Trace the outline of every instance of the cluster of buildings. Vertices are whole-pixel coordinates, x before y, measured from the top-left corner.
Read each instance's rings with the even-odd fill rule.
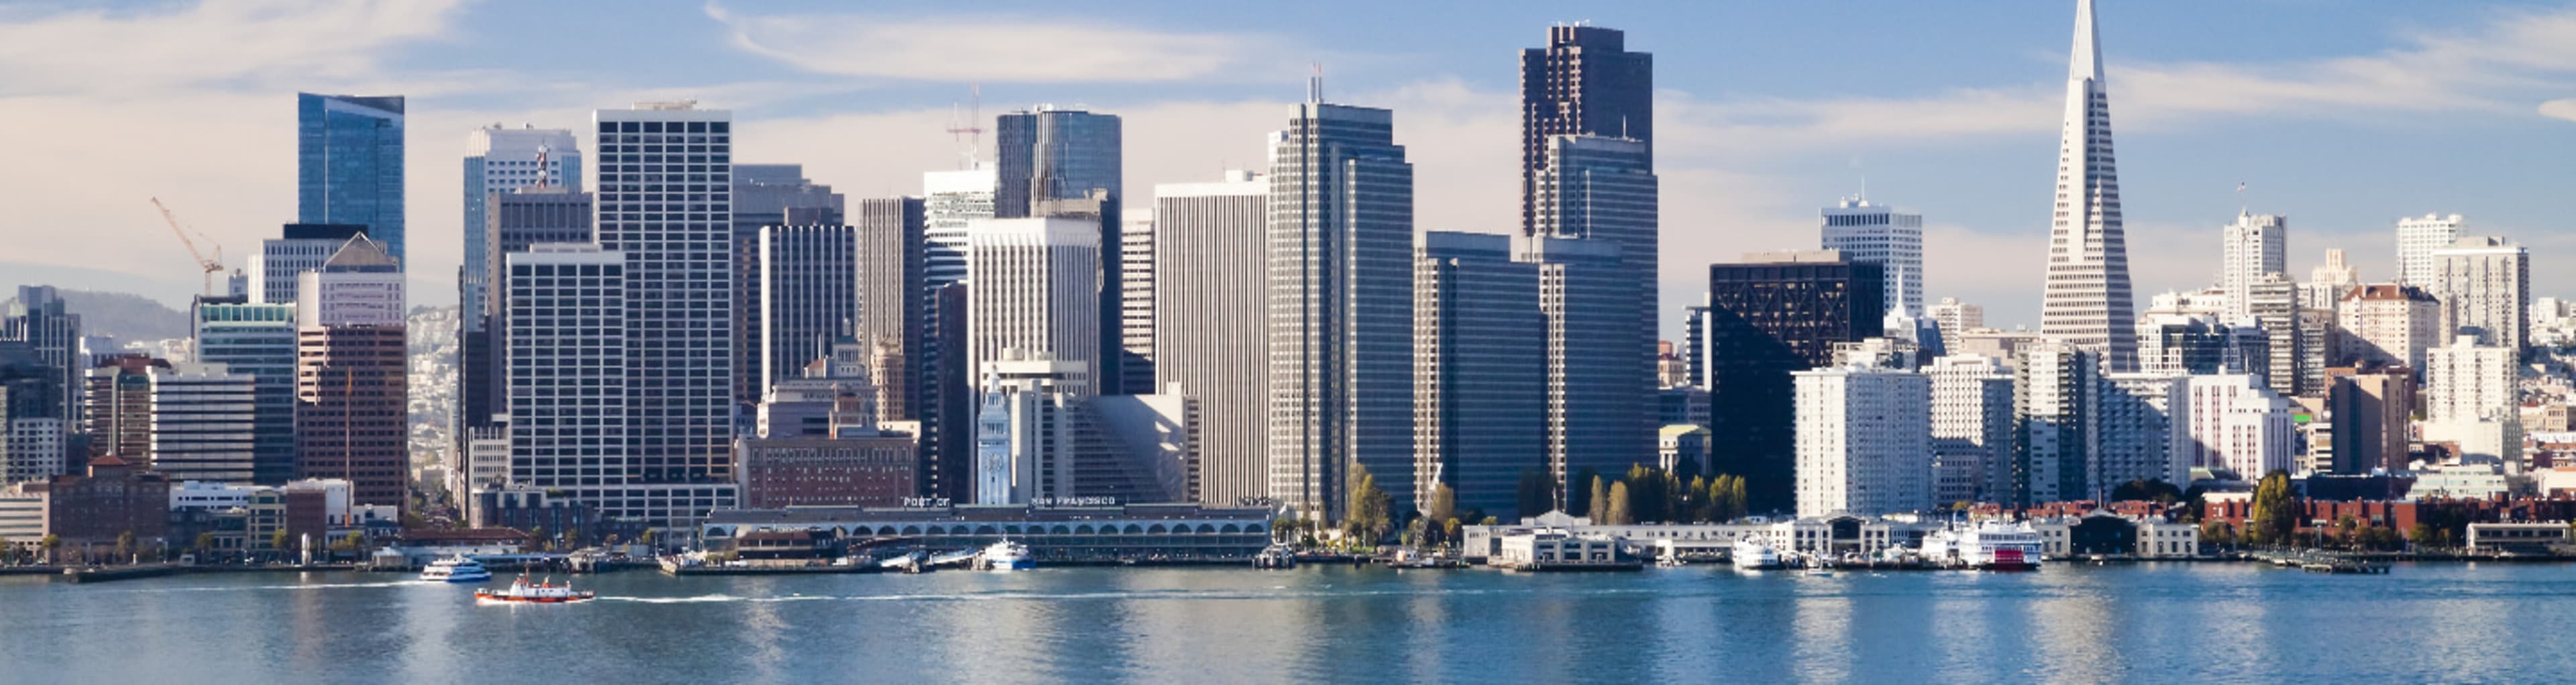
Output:
[[[919,195],[851,199],[792,164],[736,163],[734,114],[676,101],[597,111],[585,130],[490,126],[467,134],[451,459],[418,483],[406,435],[402,97],[299,96],[299,212],[222,293],[196,300],[193,359],[82,355],[76,316],[45,288],[24,289],[0,336],[0,381],[8,395],[0,478],[38,484],[111,465],[189,488],[344,482],[350,508],[404,513],[415,490],[442,490],[466,525],[693,530],[745,510],[1202,505],[1268,508],[1311,519],[1340,520],[1362,473],[1403,512],[1440,501],[1510,520],[1566,505],[1634,466],[1744,478],[1750,509],[1812,517],[1929,511],[1961,502],[2100,500],[2130,481],[2237,484],[2272,471],[2355,476],[2458,467],[2518,478],[2549,466],[2526,456],[2519,374],[2533,342],[2576,328],[2561,303],[2531,306],[2528,251],[2502,238],[2469,235],[2456,214],[2398,222],[2399,274],[2368,282],[2334,252],[2305,282],[2285,273],[2288,219],[2244,212],[2223,228],[2222,273],[2210,289],[2153,296],[2142,313],[2130,285],[2104,80],[2090,3],[2080,1],[2040,331],[1988,329],[1978,305],[1925,297],[1921,215],[1855,196],[1821,211],[1817,248],[1712,264],[1679,344],[1658,341],[1658,184],[1653,162],[1652,58],[1606,27],[1560,24],[1522,55],[1521,225],[1511,235],[1414,230],[1412,169],[1391,111],[1328,101],[1319,77],[1267,140],[1266,165],[1129,193],[1120,117],[1045,105],[996,117],[991,160],[969,147],[959,169],[927,172]]]

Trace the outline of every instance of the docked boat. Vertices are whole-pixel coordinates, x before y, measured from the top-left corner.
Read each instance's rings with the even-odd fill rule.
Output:
[[[1034,569],[1034,563],[1029,547],[1022,543],[1005,539],[985,548],[981,554],[981,564],[985,569],[993,571],[1009,571]]]
[[[575,590],[568,583],[560,585],[542,581],[531,583],[524,575],[513,581],[509,588],[497,590],[489,588],[478,589],[475,594],[478,604],[555,604],[579,602],[595,599],[595,592]]]
[[[470,558],[458,556],[435,560],[425,567],[419,576],[420,580],[434,582],[457,583],[477,583],[489,581],[492,577],[487,568]]]
[[[1730,550],[1730,560],[1734,567],[1740,570],[1776,570],[1785,568],[1781,556],[1768,546],[1750,537],[1735,540]]]
[[[1285,545],[1275,544],[1266,548],[1254,558],[1254,568],[1259,569],[1290,569],[1295,567],[1297,562],[1294,550]]]
[[[1988,520],[1972,525],[1958,525],[1927,535],[1922,545],[1922,556],[1931,563],[1952,568],[2004,571],[2035,570],[2039,567],[2043,550],[2043,540],[2029,524]]]

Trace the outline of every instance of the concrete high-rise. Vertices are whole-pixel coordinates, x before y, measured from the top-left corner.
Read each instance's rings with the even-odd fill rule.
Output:
[[[1935,359],[1921,370],[1930,380],[1930,446],[1935,486],[1934,506],[1964,502],[1992,502],[2012,488],[2010,457],[2012,453],[2014,417],[2014,374],[2006,360],[1979,355],[1952,355]]]
[[[2090,484],[2088,468],[2099,461],[2102,394],[2101,357],[2096,351],[2060,340],[2044,339],[2021,349],[2014,365],[2015,440],[2011,457],[2010,491],[1997,495],[2004,505],[2019,507],[2086,497]]]
[[[2423,440],[2453,442],[2464,461],[2487,459],[2503,463],[2508,474],[2524,473],[2518,390],[2518,363],[2515,349],[2482,343],[2476,336],[2463,333],[2453,338],[2450,344],[2426,351],[2422,368],[2424,417]]]
[[[2252,215],[2248,212],[2241,212],[2234,222],[2221,227],[2222,255],[2219,287],[2227,293],[2230,304],[2227,314],[2229,321],[2252,316],[2251,295],[2257,281],[2270,274],[2286,274],[2286,218],[2278,215]]]
[[[114,454],[132,463],[148,466],[150,458],[150,371],[155,368],[168,368],[172,365],[167,360],[131,353],[115,355],[99,360],[93,368],[85,370],[80,432],[88,435],[90,441],[86,454],[67,454],[62,468],[69,472],[84,472],[87,458]]]
[[[2333,456],[2331,471],[2340,474],[2365,474],[2377,469],[2393,473],[2407,468],[2411,413],[2417,389],[2412,373],[2403,368],[2358,369],[2347,367],[2328,370],[2327,410],[2331,418],[2330,439]]]
[[[1542,513],[1517,511],[1518,484],[1527,471],[1557,466],[1548,456],[1549,438],[1561,433],[1553,423],[1547,394],[1552,368],[1549,352],[1557,337],[1540,309],[1540,264],[1513,259],[1511,239],[1501,235],[1433,231],[1424,233],[1416,250],[1414,293],[1414,406],[1415,440],[1414,491],[1402,494],[1414,508],[1429,511],[1438,484],[1452,487],[1457,511],[1482,510],[1510,520]]]
[[[1323,102],[1319,78],[1275,142],[1271,155],[1267,242],[1270,446],[1270,489],[1273,499],[1310,519],[1340,520],[1345,510],[1344,487],[1353,467],[1365,468],[1385,493],[1412,493],[1412,317],[1413,169],[1393,137],[1392,111]]]
[[[1264,248],[1270,182],[1249,171],[1230,171],[1217,182],[1158,184],[1154,189],[1153,272],[1149,289],[1155,314],[1152,320],[1155,387],[1182,386],[1189,395],[1200,398],[1203,438],[1201,485],[1206,504],[1231,505],[1269,496],[1267,292],[1268,285]]]
[[[504,255],[505,275],[498,283],[510,294],[494,326],[503,333],[508,400],[497,407],[508,415],[507,483],[519,486],[561,490],[580,501],[618,503],[633,496],[610,498],[600,488],[618,486],[647,473],[630,449],[635,396],[630,390],[629,342],[627,256],[589,244],[548,243]]]
[[[176,481],[199,481],[247,484],[254,481],[257,395],[254,376],[230,371],[221,363],[185,363],[149,370],[151,415],[152,469]]]
[[[1835,345],[1883,335],[1884,269],[1879,265],[1847,261],[1834,251],[1746,254],[1742,263],[1711,265],[1703,349],[1694,352],[1702,358],[1710,397],[1716,472],[1745,477],[1752,511],[1785,511],[1792,508],[1794,449],[1792,372],[1832,365]]]
[[[2258,479],[2275,470],[2289,471],[2293,466],[2295,432],[2292,426],[2291,403],[2251,375],[2194,376],[2188,380],[2188,399],[2186,413],[2193,450],[2190,466],[2230,469],[2246,480]]]
[[[1934,321],[1942,336],[1943,349],[1956,352],[1963,333],[1985,327],[1985,309],[1980,305],[1966,303],[1952,297],[1944,297],[1939,302],[1928,307],[1928,318]]]
[[[2341,352],[2336,365],[2400,366],[2420,370],[2424,367],[2424,351],[2441,343],[2440,304],[2423,290],[2412,285],[2374,284],[2355,287],[2345,295],[2339,307]]]
[[[2398,284],[2429,288],[2437,279],[2437,270],[2433,256],[2434,251],[2452,246],[2462,234],[2463,217],[2457,214],[2443,215],[2429,213],[2421,217],[2407,217],[2399,219],[2396,225]]]
[[[2279,272],[2267,272],[2247,281],[2242,291],[2229,291],[2227,300],[2231,307],[2242,309],[2244,313],[2232,320],[2250,319],[2257,322],[2268,338],[2268,360],[2261,374],[2270,387],[2284,396],[2297,396],[2303,371],[2299,364],[2302,351],[2299,325],[2301,308],[2295,283]]]
[[[2111,492],[2126,483],[2139,480],[2157,481],[2183,488],[2190,483],[2189,453],[2193,437],[2190,431],[2188,392],[2190,375],[2133,372],[2106,375],[2100,393],[2099,444],[2094,463],[2087,466],[2087,487],[2081,498],[2107,502]]]
[[[531,187],[558,187],[577,194],[583,189],[583,156],[570,129],[505,128],[497,123],[470,131],[463,161],[463,222],[461,228],[464,248],[459,280],[460,335],[485,333],[487,327],[489,272],[496,264],[488,261],[491,195]]]
[[[2518,353],[2529,347],[2530,275],[2530,255],[2528,249],[2499,237],[2466,237],[2433,252],[2434,278],[2428,289],[2442,309],[2442,331],[2447,335],[2476,335],[2484,344],[2508,348]]]
[[[398,261],[405,255],[404,140],[405,103],[403,96],[363,96],[298,93],[298,221],[302,223],[362,225]]]
[[[1031,110],[1003,114],[996,117],[996,162],[994,166],[993,215],[999,219],[1041,216],[1040,203],[1050,200],[1074,200],[1092,197],[1095,191],[1106,191],[1108,198],[1123,198],[1122,125],[1119,116],[1042,105]]]
[[[1090,376],[1103,352],[1099,347],[1099,289],[1101,246],[1096,222],[1081,219],[1047,217],[976,220],[970,227],[967,360],[969,368],[983,369],[983,361],[1005,358],[1005,350],[1082,366],[1084,376],[1060,381],[1056,391],[1082,396],[1099,394],[1099,380]]]
[[[57,290],[50,286],[20,286],[0,323],[0,341],[16,341],[26,343],[35,361],[47,369],[54,379],[48,386],[52,395],[47,401],[53,407],[45,414],[62,421],[64,427],[82,426],[84,376],[87,370],[81,351],[81,316],[70,311]]]
[[[572,190],[570,186],[552,184],[494,191],[486,198],[481,257],[469,260],[484,266],[479,281],[494,284],[507,282],[506,257],[543,244],[591,244],[595,239],[595,203],[593,194]],[[507,294],[485,288],[479,317],[462,320],[459,327],[461,339],[458,381],[463,386],[457,394],[460,427],[487,427],[493,425],[493,416],[510,413],[507,405],[510,354],[506,348],[507,335],[498,329],[509,308]],[[458,431],[460,455],[469,446],[471,431]]]
[[[1655,420],[1651,355],[1643,356],[1644,366],[1630,353],[1652,347],[1637,347],[1606,333],[1640,317],[1639,272],[1622,259],[1619,245],[1611,241],[1543,235],[1525,238],[1514,258],[1538,265],[1537,307],[1543,322],[1544,421],[1547,464],[1555,481],[1573,489],[1580,473],[1619,474],[1636,465],[1657,463],[1656,442],[1660,422]],[[1559,502],[1571,502],[1573,498],[1561,492]]]
[[[2092,0],[2078,0],[2056,187],[2047,275],[2044,286],[2041,332],[2102,353],[2107,370],[2117,372],[2135,369],[2135,338],[2130,333],[2134,308],[2114,156],[2107,95]]]
[[[755,352],[754,382],[765,392],[773,383],[801,377],[807,364],[829,355],[836,339],[858,335],[866,294],[860,277],[863,261],[859,228],[843,224],[767,225],[758,229],[759,292],[757,320],[764,330],[751,337],[762,345]]]
[[[984,167],[964,170],[928,172],[924,174],[925,253],[924,260],[924,287],[931,289],[967,281],[968,221],[996,217],[996,198],[997,176],[993,169]]]
[[[353,503],[407,508],[409,474],[408,361],[403,274],[398,260],[365,235],[351,238],[320,270],[301,273],[297,305],[296,478],[336,478],[350,481]]]
[[[251,303],[293,305],[296,301],[301,274],[318,269],[351,238],[369,234],[367,226],[352,224],[286,224],[282,229],[280,238],[262,240],[261,251],[251,256],[247,269],[248,286],[247,293]]]
[[[1926,313],[1923,294],[1922,217],[1919,213],[1899,210],[1854,196],[1822,210],[1821,248],[1838,251],[1851,261],[1880,264],[1887,274],[1886,302],[1881,312],[1901,312],[1908,317],[1922,317]]]
[[[733,381],[734,400],[745,413],[760,401],[768,379],[762,378],[762,351],[773,348],[763,335],[769,329],[764,320],[762,229],[769,226],[843,226],[847,200],[829,187],[804,178],[801,164],[736,164],[733,173],[732,193],[733,331],[737,373]]]
[[[1931,379],[1917,372],[1862,366],[1846,366],[1795,372],[1796,512],[1801,519],[1843,513],[1866,516],[1925,511],[1932,508]]]
[[[26,341],[0,340],[0,486],[47,479],[63,473],[68,450],[67,441],[74,427],[61,418],[59,400],[63,380],[58,370],[41,361]]]
[[[1653,364],[1657,337],[1659,228],[1659,181],[1652,171],[1650,146],[1642,140],[1588,135],[1559,135],[1546,139],[1547,155],[1534,180],[1534,229],[1527,236],[1593,240],[1617,248],[1619,267],[1635,284],[1639,333],[1636,345],[1648,390],[1652,390]]]
[[[684,103],[642,103],[633,109],[597,111],[599,192],[595,224],[601,249],[623,254],[626,274],[627,450],[622,468],[603,468],[598,484],[567,489],[575,500],[596,503],[604,516],[640,519],[650,526],[684,525],[712,508],[732,507],[737,494],[731,454],[737,356],[733,350],[734,228],[730,111],[697,109]]]
[[[1555,149],[1552,137],[1568,135],[1586,135],[1627,139],[1639,143],[1646,168],[1652,168],[1653,114],[1653,55],[1625,50],[1623,32],[1615,29],[1580,24],[1550,26],[1546,46],[1521,51],[1522,227],[1524,234],[1538,235],[1539,178],[1550,165]]]
[[[872,340],[884,358],[872,381],[880,396],[880,420],[919,421],[922,408],[916,361],[924,345],[924,319],[928,293],[922,288],[925,220],[923,199],[908,197],[860,199],[850,219],[857,238],[859,310],[858,330],[866,340]]]
[[[2337,306],[2343,294],[2353,287],[2361,285],[2357,270],[2347,263],[2345,249],[2326,249],[2324,262],[2311,270],[2311,279],[2302,285],[2307,307],[2331,310]]]
[[[293,304],[253,304],[236,297],[200,297],[193,309],[197,361],[223,365],[232,373],[249,375],[254,381],[254,433],[252,482],[264,485],[281,485],[294,478],[296,441],[294,423],[299,335]]]

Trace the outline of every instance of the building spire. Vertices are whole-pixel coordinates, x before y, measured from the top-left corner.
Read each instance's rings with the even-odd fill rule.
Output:
[[[2104,77],[2097,33],[2093,0],[2077,0],[2077,10],[2071,55],[2069,79],[2089,78],[2097,82],[2103,81]]]

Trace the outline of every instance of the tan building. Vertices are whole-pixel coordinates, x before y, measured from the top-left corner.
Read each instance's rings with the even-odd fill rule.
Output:
[[[2355,287],[2345,293],[2340,307],[2341,351],[2335,366],[2401,366],[2411,369],[2423,369],[2425,351],[2440,344],[2443,340],[2440,304],[2422,289],[2411,285],[2374,284]]]

